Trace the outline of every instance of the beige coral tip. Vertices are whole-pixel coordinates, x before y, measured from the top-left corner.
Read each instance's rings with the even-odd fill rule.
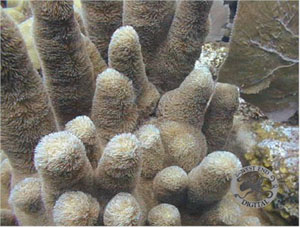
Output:
[[[116,178],[130,177],[131,175],[135,175],[136,171],[140,164],[140,152],[139,147],[140,143],[136,136],[130,133],[123,133],[112,138],[107,145],[105,149],[102,157],[99,162],[99,167],[105,167],[105,173],[109,176]]]
[[[104,94],[108,97],[111,96],[121,99],[129,99],[134,100],[134,94],[131,81],[120,73],[112,68],[109,68],[105,70],[105,71],[98,75],[96,85],[97,83],[97,88],[99,93]]]
[[[191,125],[180,122],[172,121],[165,121],[160,124],[160,128],[162,140],[165,147],[166,152],[169,156],[169,159],[165,162],[167,162],[167,166],[176,165],[182,168],[187,172],[189,172],[196,166],[200,163],[207,153],[207,148],[206,141],[205,137],[200,130],[195,128]]]
[[[157,128],[153,125],[149,124],[150,125],[145,125],[140,128],[137,133],[137,136],[141,143],[142,157],[142,171],[141,175],[146,178],[150,178],[152,179],[159,171],[163,169],[164,165],[165,154],[161,138],[159,129]]]
[[[188,200],[189,206],[194,207],[198,207],[204,204],[210,204],[217,201],[221,200],[225,196],[229,189],[231,180],[233,175],[242,167],[241,163],[237,157],[233,154],[229,152],[223,151],[216,151],[206,156],[200,164],[191,171],[188,175],[189,180],[188,193]]]
[[[135,30],[132,26],[122,26],[114,32],[111,38],[111,43],[110,41],[109,49],[113,46],[118,45],[122,45],[123,48],[124,46],[125,48],[126,44],[132,45],[132,41],[133,42],[139,43],[139,39],[138,35]]]
[[[39,178],[26,178],[15,186],[11,192],[9,200],[10,205],[15,208],[19,210],[28,214],[36,213],[45,209],[41,198],[41,182]]]
[[[74,119],[68,122],[65,127],[65,130],[73,134],[77,137],[85,144],[90,144],[90,145],[95,143],[96,134],[96,130],[95,126],[89,117],[85,116],[79,116]]]
[[[205,211],[201,218],[201,222],[206,225],[221,226],[230,226],[239,225],[238,223],[241,217],[242,212],[240,206],[235,202],[232,199],[224,197],[222,200],[210,208],[205,210]]]
[[[91,117],[96,127],[100,137],[108,141],[113,137],[118,134],[129,132],[132,132],[136,128],[138,116],[138,111],[135,102],[135,95],[132,83],[129,79],[121,74],[117,71],[111,68],[105,69],[105,71],[98,75],[96,83],[96,89],[93,101],[92,112]]]
[[[154,192],[156,197],[160,202],[173,204],[178,206],[185,202],[186,198],[186,194],[188,182],[188,177],[185,171],[181,168],[177,166],[171,166],[164,169],[157,174],[154,179],[153,184]]]
[[[154,125],[148,124],[150,125],[145,125],[140,128],[139,130],[138,137],[142,144],[144,148],[150,148],[153,144],[155,142],[160,139],[160,132],[158,128],[157,129]]]
[[[163,203],[165,204],[160,204],[151,209],[148,215],[148,224],[151,226],[180,226],[181,224],[181,216],[178,209],[174,206],[170,204],[167,204]]]
[[[85,153],[85,149],[83,144],[77,137],[70,133],[65,131],[53,133],[43,137],[37,146],[35,150],[35,166],[40,174],[45,175],[49,175],[53,178],[54,176],[59,177],[63,177],[68,179],[72,179],[79,174],[83,167],[86,163],[87,158]]]
[[[12,169],[8,159],[6,157],[0,164],[0,177],[1,201],[1,207],[2,209],[7,208],[9,208],[8,201],[8,200],[10,193],[11,187]]]
[[[68,122],[65,127],[65,130],[73,134],[81,140],[84,144],[86,151],[87,156],[93,168],[97,168],[98,161],[101,156],[102,152],[102,146],[97,136],[96,128],[94,124],[91,119],[87,116],[79,116],[74,119]]]
[[[127,193],[119,193],[108,203],[105,209],[103,218],[104,220],[104,225],[109,226],[136,226],[140,225],[140,221],[142,216],[141,209],[138,203],[134,197],[131,194]]]
[[[62,226],[93,226],[97,224],[99,216],[100,210],[100,206],[96,199],[89,195],[79,191],[70,191],[72,192],[67,192],[60,196],[55,205],[53,211],[53,217],[55,225]]]

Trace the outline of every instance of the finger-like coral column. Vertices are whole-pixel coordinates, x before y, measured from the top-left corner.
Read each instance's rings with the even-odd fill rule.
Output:
[[[134,197],[131,194],[122,192],[113,197],[107,205],[105,209],[103,219],[105,227],[106,226],[137,226],[141,225],[141,222],[142,214],[140,206]]]
[[[164,148],[162,144],[160,133],[159,129],[157,128],[153,125],[145,125],[140,128],[136,134],[138,138],[141,143],[140,145],[142,153],[142,167],[141,176],[147,178],[153,178],[158,172],[164,168],[165,154]]]
[[[208,152],[212,152],[217,150],[221,150],[224,146],[228,137],[230,131],[231,131],[233,124],[233,120],[234,114],[237,110],[239,105],[239,92],[237,87],[229,84],[223,83],[217,83],[216,88],[208,109],[205,115],[205,119],[203,127],[203,132],[206,137],[208,145]]]
[[[43,88],[42,80],[33,66],[27,53],[26,47],[19,30],[10,17],[1,10],[1,145],[8,158],[13,169],[13,176],[12,185],[32,174],[36,172],[34,165],[34,149],[41,137],[50,133],[56,130],[56,123],[44,86]]]
[[[174,165],[178,166],[182,168],[187,172],[191,171],[196,165],[198,165],[207,154],[207,146],[205,137],[201,131],[188,124],[180,122],[170,121],[161,121],[159,125],[160,132],[166,155],[165,163],[165,167],[169,166]]]
[[[186,202],[187,189],[188,183],[188,177],[185,171],[181,168],[177,166],[171,166],[164,169],[158,173],[155,177],[153,181],[153,187],[155,196],[160,202],[165,203],[173,204],[174,205],[179,206]]]
[[[88,34],[91,40],[96,46],[102,57],[107,61],[107,52],[110,39],[114,31],[122,25],[122,19],[123,1],[100,1],[82,0],[82,11],[84,22],[88,32]]]
[[[100,210],[100,206],[96,199],[90,195],[79,191],[70,191],[61,195],[56,202],[53,210],[53,214],[54,224],[58,226],[94,226],[98,224]]]
[[[1,209],[10,208],[9,203],[8,205],[8,200],[11,189],[11,179],[12,169],[9,163],[8,159],[6,159],[2,161],[0,165],[0,172],[1,196]]]
[[[49,93],[55,111],[58,116],[61,127],[67,122],[79,115],[90,115],[95,85],[94,83],[93,66],[89,58],[87,50],[85,46],[85,42],[81,34],[79,26],[74,16],[73,1],[64,0],[56,1],[39,1],[33,0],[31,4],[33,10],[34,16],[33,30],[35,42],[42,63],[42,67],[46,87]]]
[[[124,0],[123,15],[123,25],[129,25],[133,27],[137,32],[140,38],[140,42],[142,47],[142,52],[144,57],[146,61],[144,62],[149,62],[149,57],[153,57],[154,54],[161,43],[166,39],[175,11],[175,5],[176,1],[158,1],[136,0]]]
[[[181,216],[179,210],[174,206],[170,204],[167,204],[163,203],[165,204],[160,204],[151,209],[148,215],[148,217],[147,221],[150,226],[181,226]]]
[[[104,71],[107,67],[106,63],[98,51],[96,47],[89,37],[85,36],[83,36],[87,50],[87,52],[92,63],[93,67],[94,76],[93,79],[94,83],[96,83],[97,76]]]
[[[132,84],[130,80],[126,77],[122,75],[117,71],[111,68],[109,68],[98,76],[96,84],[96,89],[94,97],[91,117],[97,129],[99,136],[104,140],[108,141],[117,134],[134,131],[137,125],[138,117],[138,111],[135,102],[135,96]]]
[[[112,196],[117,193],[122,191],[125,192],[131,192],[135,187],[137,179],[140,174],[141,158],[140,143],[135,135],[129,133],[125,133],[116,136],[109,141],[99,162],[96,172],[97,195],[102,199],[105,201],[105,196]]]
[[[206,109],[207,103],[210,98],[214,88],[214,84],[211,73],[206,65],[201,67],[196,68],[191,72],[181,84],[179,88],[173,90],[168,92],[163,95],[159,102],[157,113],[159,117],[160,116],[164,119],[184,122],[201,129],[204,120],[204,116]]]
[[[145,67],[141,50],[141,46],[139,42],[139,37],[135,30],[130,26],[125,26],[118,29],[113,35],[109,47],[109,66],[115,69],[127,77],[132,80],[135,93],[137,97],[136,102],[139,109],[143,117],[148,117],[154,110],[160,97],[159,93],[153,84],[149,82],[145,71]]]
[[[26,178],[15,186],[11,192],[10,196],[9,201],[17,218],[19,225],[25,226],[48,225],[48,216],[46,213],[43,201],[42,202],[41,186],[41,182],[39,178]]]
[[[189,209],[196,209],[204,205],[211,204],[220,200],[225,196],[229,189],[231,180],[233,175],[242,167],[240,162],[238,158],[233,154],[229,152],[222,151],[218,151],[210,154],[205,157],[201,163],[191,171],[188,175],[188,201],[187,201]]]
[[[97,166],[102,153],[102,147],[96,133],[96,128],[95,126],[89,117],[85,116],[79,116],[74,119],[68,122],[65,127],[65,130],[75,135],[76,137],[82,141],[85,147],[86,153],[89,160],[93,168],[96,168]]]
[[[195,61],[199,58],[201,51],[201,47],[205,39],[208,32],[208,17],[212,2],[204,0],[198,1],[192,1],[180,0],[177,4],[175,15],[166,40],[161,45],[156,55],[148,65],[147,63],[147,70],[149,79],[159,88],[164,91],[166,91],[177,88],[184,79],[193,69]]]
[[[214,226],[233,226],[242,225],[238,223],[242,216],[242,214],[240,206],[235,202],[229,199],[225,196],[222,200],[217,203],[207,210],[206,209],[204,213],[199,219],[201,223],[202,224]]]
[[[50,217],[52,214],[52,210],[56,200],[58,199],[60,195],[67,191],[76,190],[87,192],[91,192],[91,189],[93,177],[92,168],[87,157],[83,143],[75,136],[68,132],[65,131],[61,132],[53,133],[44,137],[36,147],[35,156],[35,165],[42,180],[42,195],[45,206]]]

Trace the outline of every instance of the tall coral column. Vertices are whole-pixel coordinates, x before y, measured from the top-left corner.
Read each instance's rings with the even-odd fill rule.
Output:
[[[37,49],[42,62],[42,68],[45,79],[45,83],[48,90],[55,110],[58,116],[60,125],[62,125],[79,115],[90,115],[95,85],[94,83],[93,66],[89,58],[87,50],[85,46],[85,42],[81,34],[79,26],[74,16],[73,1],[62,0],[64,1],[32,1],[31,4],[34,15],[34,23],[33,31]]]
[[[152,82],[163,91],[167,91],[171,89],[174,89],[179,86],[186,76],[193,70],[195,61],[200,55],[201,51],[201,47],[203,44],[208,31],[208,15],[213,1],[190,1],[182,0],[177,3],[176,11],[167,37],[161,45],[155,56],[147,66],[148,76],[151,82]]]
[[[42,199],[45,205],[45,209],[48,214],[50,222],[52,222],[52,212],[56,201],[64,192],[72,190],[77,191],[82,191],[87,193],[91,192],[91,187],[93,183],[92,177],[93,173],[92,167],[86,155],[86,152],[83,143],[74,135],[66,131],[63,131],[50,134],[42,138],[42,139],[37,146],[35,152],[35,164],[42,182]]]
[[[93,43],[94,43],[102,57],[107,61],[107,51],[111,36],[116,29],[122,25],[122,17],[123,1],[110,1],[88,0],[81,0],[82,4],[82,7],[84,23],[87,29],[89,37]]]
[[[223,149],[228,137],[228,132],[230,132],[232,128],[233,124],[233,120],[234,114],[237,110],[239,105],[239,92],[237,87],[229,84],[223,83],[217,83],[216,88],[209,107],[205,115],[205,119],[203,127],[203,131],[207,139],[208,147],[208,151],[209,153],[214,151]]]
[[[162,41],[166,39],[175,11],[176,1],[164,1],[133,0],[124,0],[123,25],[129,25],[133,27],[137,32],[140,38],[140,42],[142,47],[142,53],[146,63],[148,62],[150,58],[154,55]]]
[[[50,133],[56,131],[56,124],[54,115],[51,108],[47,94],[43,86],[41,78],[33,66],[27,53],[26,47],[19,30],[11,18],[1,11],[1,147],[5,152],[13,169],[12,185],[29,176],[36,172],[34,165],[34,149],[41,137]]]
[[[138,35],[134,29],[130,26],[123,26],[117,30],[113,35],[109,47],[109,66],[115,69],[126,76],[132,81],[136,96],[137,96],[136,102],[140,113],[142,117],[147,117],[154,112],[157,104],[160,97],[160,94],[152,83],[148,81],[146,74],[141,48]]]

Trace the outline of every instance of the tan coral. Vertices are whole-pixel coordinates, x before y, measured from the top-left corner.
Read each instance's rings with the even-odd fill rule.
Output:
[[[221,201],[217,203],[207,210],[206,209],[204,213],[199,219],[202,224],[214,226],[231,226],[240,225],[239,222],[241,218],[242,214],[242,210],[238,204],[225,197]]]
[[[136,184],[138,176],[140,175],[141,159],[140,143],[134,134],[126,133],[123,134],[117,135],[111,139],[105,148],[102,156],[99,162],[98,167],[95,175],[97,187],[97,195],[102,199],[107,195],[111,197],[121,191],[126,192],[131,192],[134,188]]]
[[[159,93],[153,84],[149,82],[147,77],[140,44],[138,35],[134,29],[130,26],[123,26],[114,32],[110,42],[108,51],[109,55],[109,66],[115,69],[126,76],[132,80],[136,96],[137,96],[136,101],[139,111],[143,117],[146,117],[153,113],[156,107],[158,101],[160,97]]]
[[[204,115],[206,108],[206,106],[213,92],[214,84],[211,73],[208,68],[208,67],[204,66],[200,68],[195,68],[185,79],[181,84],[179,88],[173,90],[166,93],[161,97],[157,110],[157,115],[164,119],[184,122],[201,129],[204,119]]]
[[[117,71],[111,68],[108,68],[102,73],[98,76],[96,84],[96,89],[94,97],[93,102],[91,117],[97,129],[99,136],[104,140],[108,141],[117,134],[128,132],[132,132],[137,126],[138,117],[138,113],[137,108],[135,102],[135,96],[131,81],[126,77],[122,75]]]
[[[0,225],[3,226],[18,226],[17,218],[15,216],[11,210],[7,209],[2,209],[1,207],[0,212]]]
[[[153,181],[153,187],[154,193],[156,197],[160,202],[164,203],[168,203],[177,206],[179,206],[185,203],[186,201],[188,181],[188,177],[185,171],[181,168],[177,166],[171,166],[164,169],[158,173],[155,177]]]
[[[40,138],[56,130],[56,121],[47,94],[43,85],[42,80],[33,66],[27,53],[26,47],[19,30],[11,18],[1,11],[1,146],[8,158],[13,169],[12,186],[21,180],[35,173],[36,172],[33,160],[34,155],[33,151]]]
[[[145,125],[140,128],[136,134],[141,144],[142,162],[142,167],[141,176],[145,177],[146,178],[153,178],[157,173],[158,172],[164,168],[165,154],[164,148],[162,144],[160,133],[159,129],[157,128],[153,125]]]
[[[107,51],[111,36],[115,30],[121,26],[122,22],[122,17],[123,1],[98,1],[82,0],[81,5],[82,3],[82,13],[85,25],[87,29],[89,37],[94,44],[97,48],[101,56],[107,61]]]
[[[166,91],[177,88],[185,78],[193,69],[195,60],[198,58],[201,52],[201,47],[208,32],[208,15],[213,1],[191,1],[181,0],[176,3],[177,5],[174,17],[166,39],[162,43],[154,58],[147,64],[148,68],[147,70],[149,79],[162,91]]]
[[[164,39],[166,39],[168,32],[170,26],[175,12],[175,7],[176,1],[146,1],[128,0],[124,0],[123,17],[123,25],[128,25],[133,26],[140,38],[140,42],[142,46],[142,53],[147,63],[155,53]]]
[[[81,35],[79,26],[74,16],[73,1],[64,0],[62,1],[34,1],[30,2],[33,10],[34,18],[33,31],[35,43],[42,65],[45,85],[49,93],[55,111],[58,117],[59,123],[62,127],[67,122],[79,115],[90,115],[95,85],[93,79],[93,66],[88,55],[84,40]],[[63,24],[65,26],[57,26],[57,23]]]
[[[194,167],[200,163],[207,153],[207,148],[205,136],[203,135],[201,131],[188,124],[172,121],[162,121],[157,124],[160,130],[161,134],[162,141],[165,149],[166,155],[165,165],[167,166],[176,165],[182,168],[187,172],[191,171]]]
[[[200,164],[193,169],[188,175],[189,180],[188,187],[188,201],[187,201],[189,208],[193,210],[202,206],[203,205],[211,204],[220,200],[224,197],[229,190],[232,177],[242,166],[238,158],[233,154],[229,152],[223,151],[217,151],[207,155]]]
[[[170,204],[159,204],[159,205],[151,209],[148,215],[148,217],[147,221],[150,226],[180,226],[181,224],[181,217],[178,209],[174,206]]]
[[[82,141],[85,147],[86,153],[89,160],[91,164],[94,169],[97,167],[99,158],[101,157],[102,151],[103,149],[97,135],[95,126],[89,117],[85,116],[79,116],[74,119],[68,122],[65,127],[65,130],[73,134],[79,139]]]
[[[95,198],[88,194],[78,191],[68,191],[60,196],[56,202],[53,211],[53,216],[55,225],[60,226],[92,226],[97,225],[99,218],[100,209],[101,209],[99,204]]]
[[[134,197],[130,194],[121,192],[121,193],[117,194],[106,206],[103,218],[104,222],[104,225],[109,226],[136,226],[140,225],[140,221],[142,216],[140,207],[138,203]]]
[[[96,83],[97,76],[105,70],[107,69],[107,66],[104,60],[98,51],[96,47],[92,42],[87,36],[83,36],[83,38],[85,41],[86,49],[93,66],[93,72],[94,76],[93,79],[94,83]]]
[[[11,188],[11,183],[12,169],[9,163],[8,159],[4,159],[0,164],[0,173],[1,193],[1,209],[9,209],[10,207],[8,203],[8,199],[10,194]]]
[[[9,202],[13,209],[14,213],[18,219],[19,225],[24,226],[34,226],[43,224],[46,225],[48,224],[48,217],[45,211],[44,203],[43,203],[42,199],[41,186],[42,184],[39,178],[27,178],[17,184],[12,190],[10,195]]]
[[[203,127],[203,132],[206,137],[208,145],[208,152],[212,152],[214,151],[223,149],[229,135],[228,132],[232,130],[234,114],[237,110],[239,105],[239,92],[237,87],[229,84],[221,83],[217,83],[216,88],[208,109],[205,115],[205,119]]]
[[[45,206],[50,217],[52,214],[52,210],[56,200],[58,199],[61,194],[67,190],[77,190],[87,192],[89,192],[93,182],[92,178],[93,174],[91,165],[87,157],[83,143],[75,136],[68,132],[64,131],[62,132],[53,133],[44,137],[37,146],[35,152],[35,165],[42,180],[42,195]]]

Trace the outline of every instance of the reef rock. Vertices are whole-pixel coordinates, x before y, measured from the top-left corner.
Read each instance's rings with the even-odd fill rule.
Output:
[[[298,2],[288,1],[239,1],[238,6],[237,13],[231,38],[231,43],[228,57],[220,71],[219,81],[234,84],[240,87],[242,97],[247,101],[259,107],[270,117],[275,120],[281,121],[287,119],[293,115],[297,109],[298,97],[298,67],[299,63],[297,46],[299,37],[298,30]]]

